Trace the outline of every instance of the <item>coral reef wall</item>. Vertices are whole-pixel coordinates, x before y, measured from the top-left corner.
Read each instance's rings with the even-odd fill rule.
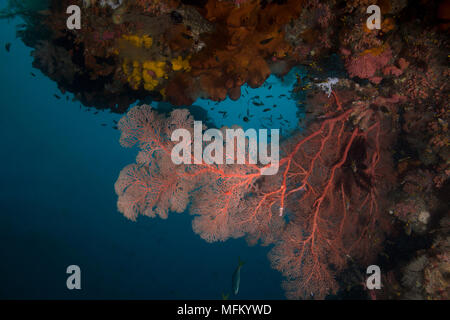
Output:
[[[167,102],[177,106],[190,105],[199,98],[217,101],[241,98],[241,86],[260,87],[272,73],[282,79],[294,66],[307,67],[308,79],[298,78],[291,98],[305,92],[308,115],[301,127],[306,129],[283,138],[279,173],[273,176],[263,176],[259,164],[211,166],[205,163],[183,166],[173,164],[169,158],[173,144],[168,138],[176,128],[185,128],[192,132],[194,119],[185,109],[178,109],[169,114],[158,113],[147,104],[130,109],[119,124],[122,146],[129,147],[137,144],[140,150],[135,163],[124,167],[115,185],[119,211],[133,221],[140,215],[167,218],[170,212],[183,212],[189,205],[194,231],[207,241],[218,241],[245,236],[249,242],[274,245],[269,255],[273,267],[285,276],[284,287],[288,298],[321,298],[345,290],[343,283],[351,279],[347,289],[361,284],[361,269],[353,266],[377,263],[383,265],[385,287],[370,298],[448,298],[448,265],[449,111],[449,1],[407,0],[379,0],[374,2],[381,8],[382,20],[380,30],[369,30],[366,24],[368,1],[329,1],[307,0],[188,1],[166,0],[81,1],[82,29],[68,31],[66,9],[73,1],[50,0],[47,6],[35,8],[33,0],[21,3],[11,1],[0,17],[20,16],[26,21],[17,34],[33,49],[34,66],[57,83],[62,92],[70,92],[85,105],[124,114],[135,101]],[[331,61],[343,66],[338,78],[330,78]],[[421,243],[420,248],[402,244]]]

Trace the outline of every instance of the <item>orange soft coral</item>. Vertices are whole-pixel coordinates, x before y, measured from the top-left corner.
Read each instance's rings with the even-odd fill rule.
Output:
[[[246,82],[252,87],[259,87],[271,73],[269,64],[273,57],[282,58],[289,54],[292,48],[285,40],[283,25],[298,16],[301,10],[301,2],[291,0],[282,6],[275,4],[268,4],[263,10],[260,1],[255,1],[243,3],[238,7],[232,3],[224,1],[220,2],[209,0],[205,6],[204,18],[216,25],[215,33],[205,39],[206,47],[191,58],[190,63],[192,69],[190,75],[197,79],[200,88],[197,94],[215,100],[222,100],[226,98],[227,94],[237,99],[240,92],[239,87]],[[170,89],[167,96],[171,96]]]

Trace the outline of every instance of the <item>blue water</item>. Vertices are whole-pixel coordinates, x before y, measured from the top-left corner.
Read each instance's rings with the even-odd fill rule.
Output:
[[[249,128],[259,129],[263,128],[272,129],[280,129],[280,134],[284,136],[289,136],[294,130],[298,129],[299,119],[304,117],[304,113],[298,104],[298,100],[292,98],[296,94],[292,92],[294,85],[297,81],[297,76],[304,78],[306,71],[302,68],[295,67],[286,75],[282,79],[278,78],[274,75],[270,76],[261,87],[252,89],[245,83],[241,88],[241,98],[236,101],[234,101],[227,97],[224,101],[216,102],[205,99],[199,99],[192,105],[199,106],[208,111],[209,118],[217,128],[224,126],[231,127],[236,124],[241,126],[245,130]]]
[[[15,25],[21,21],[0,21],[0,50],[1,104],[0,129],[1,138],[0,195],[0,298],[15,299],[209,299],[221,299],[221,294],[231,292],[231,277],[240,256],[246,263],[241,271],[240,299],[284,299],[280,274],[271,268],[266,256],[269,248],[257,246],[249,247],[243,238],[209,245],[193,232],[191,226],[192,217],[187,214],[170,214],[167,220],[140,217],[137,222],[128,221],[117,211],[114,184],[121,169],[135,159],[135,151],[119,146],[119,132],[113,129],[113,120],[119,120],[121,116],[107,112],[94,113],[61,94],[54,83],[32,67],[31,50],[15,39]],[[254,107],[255,117],[248,124],[239,120],[238,105],[247,105],[250,97],[257,93],[268,106],[278,104],[278,113],[273,114],[274,119],[282,113],[291,123],[283,126],[286,131],[293,129],[296,123],[297,109],[295,102],[278,96],[283,93],[288,95],[292,81],[292,75],[281,82],[272,76],[262,88],[252,91],[239,102],[224,101],[213,112],[205,100],[195,102],[210,112],[209,116],[218,125],[235,123],[256,128],[269,125]],[[66,268],[71,264],[79,265],[82,273],[82,290],[68,290],[66,286]],[[12,43],[11,52],[7,53],[3,46],[8,42]],[[228,110],[229,117],[223,118],[218,110]],[[267,94],[272,94],[275,98],[263,99]],[[62,99],[55,98],[54,94],[61,95]]]

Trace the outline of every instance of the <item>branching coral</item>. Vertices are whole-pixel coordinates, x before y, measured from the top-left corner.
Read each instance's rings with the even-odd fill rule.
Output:
[[[279,269],[288,280],[285,285],[288,297],[293,298],[309,297],[311,293],[320,298],[331,292],[335,292],[337,287],[333,276],[345,267],[348,259],[368,259],[382,240],[381,232],[385,226],[381,212],[383,190],[382,175],[390,173],[389,154],[380,142],[381,137],[385,135],[382,117],[375,113],[366,113],[370,126],[364,130],[358,127],[348,128],[348,122],[356,110],[344,107],[337,99],[337,108],[325,114],[324,119],[312,127],[307,132],[290,138],[284,145],[284,156],[280,161],[280,170],[275,176],[262,176],[261,171],[264,166],[251,164],[210,165],[204,162],[190,165],[176,165],[169,159],[174,143],[169,139],[174,129],[182,127],[193,132],[193,120],[185,110],[173,111],[169,119],[157,114],[148,106],[135,107],[119,123],[119,128],[122,132],[121,144],[125,146],[140,145],[141,151],[137,157],[137,163],[126,167],[121,173],[116,184],[116,191],[119,196],[118,209],[129,218],[134,219],[140,214],[166,218],[169,210],[182,212],[191,199],[190,213],[195,215],[193,222],[193,230],[207,241],[222,241],[230,238],[246,236],[250,243],[276,243],[270,255],[274,268]],[[285,217],[289,217],[290,222],[286,224]]]
[[[340,116],[328,117],[317,127],[310,128],[312,133],[295,145],[294,151],[299,155],[292,158],[293,172],[285,171],[287,177],[291,176],[293,185],[287,194],[297,190],[304,190],[300,199],[294,197],[295,219],[288,225],[279,242],[270,253],[273,267],[280,270],[287,279],[284,285],[289,298],[311,297],[323,298],[326,294],[337,290],[336,275],[351,259],[363,260],[369,258],[371,253],[376,252],[375,248],[381,244],[382,238],[379,232],[384,219],[380,209],[382,202],[378,195],[381,190],[374,187],[380,184],[378,172],[388,173],[390,165],[386,162],[386,151],[383,151],[379,140],[382,133],[381,123],[378,117],[372,118],[372,124],[364,131],[356,127],[351,131],[345,131],[346,122],[350,116],[352,109],[344,111],[340,105]],[[332,146],[339,146],[339,153],[331,152]]]

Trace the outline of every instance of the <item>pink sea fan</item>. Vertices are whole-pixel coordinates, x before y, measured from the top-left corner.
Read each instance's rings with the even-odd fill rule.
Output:
[[[184,212],[189,201],[189,193],[193,186],[176,174],[172,174],[169,168],[159,168],[154,161],[149,166],[145,165],[133,164],[126,166],[121,172],[118,179],[115,184],[115,190],[118,197],[118,201],[117,206],[119,211],[123,213],[125,217],[135,221],[139,214],[151,217],[159,216],[164,219],[168,217],[169,210],[175,212]],[[170,158],[163,162],[170,161]]]
[[[195,185],[187,181],[183,175],[183,171],[179,172],[181,168],[176,168],[170,157],[170,151],[173,145],[170,139],[172,131],[180,127],[192,130],[193,124],[193,119],[186,110],[174,110],[168,118],[157,114],[149,105],[142,105],[131,109],[126,116],[119,121],[118,127],[122,131],[120,142],[122,146],[129,147],[138,144],[141,149],[136,160],[137,164],[130,164],[122,170],[115,185],[115,189],[118,196],[118,210],[130,219],[135,220],[139,214],[153,217],[157,215],[163,218],[167,218],[169,210],[176,212],[184,211],[188,202],[188,194]]]
[[[174,110],[168,118],[164,117],[153,111],[151,107],[147,105],[143,105],[132,108],[127,114],[127,116],[122,118],[118,124],[118,128],[122,133],[120,139],[120,144],[125,147],[131,147],[137,144],[142,150],[142,152],[148,153],[147,156],[151,156],[155,153],[168,152],[173,144],[169,139],[173,131],[178,128],[185,128],[192,131],[194,119],[186,109],[180,109]],[[141,157],[145,158],[142,154]]]
[[[354,108],[353,104],[344,108],[334,93],[337,105],[336,113],[311,125],[307,131],[296,134],[284,141],[278,173],[272,176],[262,176],[262,164],[209,164],[205,162],[175,165],[171,160],[170,151],[174,145],[170,138],[173,129],[182,128],[192,131],[194,119],[184,110],[173,111],[168,117],[157,113],[148,106],[134,107],[120,122],[118,127],[122,130],[121,143],[125,146],[138,145],[141,149],[136,163],[123,168],[115,187],[118,198],[118,209],[129,219],[136,219],[138,215],[167,217],[169,211],[183,212],[190,202],[189,212],[194,215],[193,230],[207,241],[211,242],[246,236],[250,243],[276,244],[270,255],[273,268],[281,271],[286,280],[284,287],[289,298],[303,298],[313,296],[320,298],[331,292],[336,292],[338,285],[333,277],[347,266],[347,256],[360,261],[369,262],[378,245],[372,239],[379,234],[373,230],[384,230],[390,227],[381,216],[382,193],[386,179],[379,179],[381,173],[392,177],[390,162],[383,144],[390,146],[382,114]],[[348,120],[357,115],[365,119],[366,126],[354,126],[349,129]]]

